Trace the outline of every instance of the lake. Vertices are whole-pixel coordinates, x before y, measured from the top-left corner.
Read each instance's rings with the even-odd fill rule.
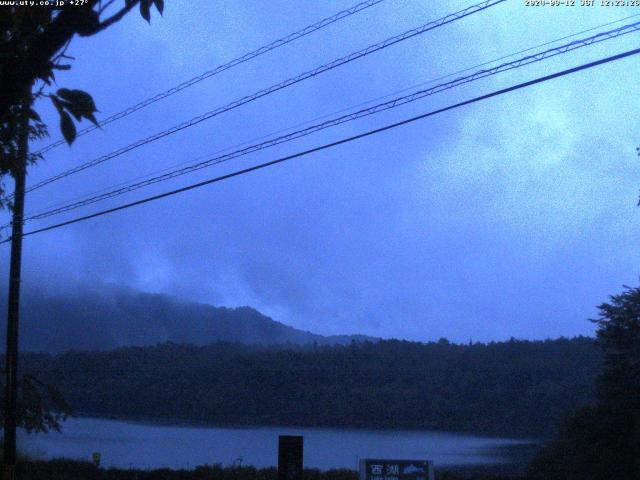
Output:
[[[358,458],[404,458],[433,460],[436,466],[492,465],[507,462],[506,449],[530,442],[500,438],[489,438],[460,434],[425,431],[393,430],[370,430],[276,427],[222,428],[166,425],[90,418],[73,418],[65,422],[61,433],[31,435],[23,434],[19,436],[19,449],[33,455],[46,458],[64,457],[90,460],[92,452],[100,452],[103,466],[126,468],[192,468],[198,465],[219,463],[225,465],[236,463],[258,467],[276,466],[278,435],[304,435],[304,467],[321,469],[344,468],[356,469]]]

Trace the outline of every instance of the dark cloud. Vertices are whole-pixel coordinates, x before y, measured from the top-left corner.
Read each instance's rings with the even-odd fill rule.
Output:
[[[67,289],[106,282],[226,306],[251,305],[282,322],[324,334],[356,333],[427,340],[445,336],[459,341],[568,335],[592,332],[594,306],[637,278],[637,210],[634,205],[639,177],[634,156],[638,126],[634,120],[638,94],[614,81],[637,74],[637,61],[631,61],[472,106],[349,145],[158,202],[26,239],[25,282],[43,289]],[[189,160],[493,58],[614,19],[614,13],[601,9],[569,18],[525,10],[516,2],[454,24],[221,116],[28,196],[28,209],[40,208]],[[343,7],[351,2],[324,2],[302,10],[290,2],[203,2],[171,7],[150,27],[134,16],[94,39],[77,41],[70,52],[78,57],[70,74],[60,75],[60,85],[91,90],[104,116]],[[419,2],[389,2],[304,40],[216,77],[53,153],[29,175],[33,182],[332,59],[461,7],[463,2]],[[323,133],[105,203],[109,206],[291,153],[598,56],[614,48],[612,44],[453,91],[386,114]],[[631,40],[614,43],[621,50]],[[55,123],[45,105],[42,112]]]

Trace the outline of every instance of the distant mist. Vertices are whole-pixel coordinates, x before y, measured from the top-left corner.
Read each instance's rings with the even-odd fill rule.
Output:
[[[231,308],[219,307],[182,300],[168,295],[143,293],[115,286],[105,286],[99,289],[82,288],[74,292],[66,291],[49,292],[35,291],[25,291],[21,303],[20,348],[25,351],[59,352],[69,350],[105,350],[125,346],[143,346],[166,342],[185,343],[200,345],[221,341],[268,345],[289,343],[302,345],[316,343],[320,345],[344,344],[374,338],[363,336],[323,336],[296,329],[273,320],[250,307]],[[0,299],[0,311],[6,312],[6,297]],[[0,339],[4,346],[5,330],[0,329]]]

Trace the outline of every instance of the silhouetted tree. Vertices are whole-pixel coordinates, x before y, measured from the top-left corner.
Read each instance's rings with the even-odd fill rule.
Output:
[[[9,203],[0,182],[0,208],[8,204],[13,207],[9,311],[7,323],[6,374],[6,386],[3,391],[6,402],[3,412],[5,422],[5,475],[11,479],[15,457],[15,427],[20,424],[29,430],[45,430],[58,427],[64,414],[60,415],[60,398],[47,386],[28,376],[18,380],[17,367],[20,269],[26,169],[27,165],[39,161],[40,155],[29,154],[28,141],[48,135],[47,128],[34,108],[34,101],[47,96],[60,116],[60,128],[67,143],[71,144],[77,135],[74,121],[85,119],[97,124],[94,114],[97,110],[92,97],[82,90],[61,88],[54,93],[47,91],[55,79],[54,71],[71,69],[66,51],[74,35],[88,37],[98,33],[119,21],[137,5],[146,21],[150,21],[150,11],[152,4],[162,13],[165,0],[80,0],[82,1],[34,2],[40,5],[28,5],[29,1],[0,6],[0,180],[8,173],[15,178],[15,205]]]
[[[17,425],[29,432],[47,432],[51,430],[60,431],[61,424],[71,413],[71,408],[56,388],[39,380],[35,376],[28,374],[22,377],[18,384],[18,412]],[[4,401],[4,384],[1,390],[3,394],[0,398],[0,402]],[[0,414],[0,422],[5,420]]]
[[[107,351],[25,354],[21,361],[24,370],[42,378],[60,378],[56,385],[76,412],[83,415],[173,419],[222,424],[252,424],[433,429],[509,435],[539,436],[552,434],[566,412],[594,400],[593,385],[601,357],[591,337],[530,342],[518,341],[468,345],[437,342],[425,344],[395,340],[339,346],[297,347],[290,345],[258,346],[218,343],[204,346],[182,345],[170,343],[144,347],[130,347]]]
[[[49,98],[60,116],[60,128],[65,139],[70,145],[76,137],[76,128],[74,122],[84,118],[96,124],[95,113],[97,109],[91,96],[86,92],[75,89],[60,88],[53,92],[47,90],[55,79],[55,72],[69,70],[71,66],[69,61],[74,59],[65,54],[73,36],[87,37],[95,35],[121,20],[129,12],[137,5],[143,18],[150,22],[150,11],[153,4],[161,14],[164,7],[164,0],[84,0],[79,2],[67,1],[58,6],[53,2],[48,6],[17,6],[0,6],[0,177],[14,171],[20,135],[20,119],[26,104],[30,124],[29,139],[33,140],[47,135],[47,130],[39,115],[32,106],[38,99]],[[39,160],[38,155],[29,155],[29,164]],[[0,199],[2,199],[4,189],[0,187]],[[0,207],[7,203],[5,198]],[[38,88],[32,93],[32,87]]]
[[[597,382],[597,400],[594,406],[585,407],[566,420],[562,426],[557,440],[543,451],[531,467],[531,473],[534,478],[595,480],[604,479],[631,479],[640,478],[640,288],[625,287],[626,291],[610,298],[610,302],[599,305],[600,315],[594,322],[598,324],[597,338],[604,355],[604,364]]]

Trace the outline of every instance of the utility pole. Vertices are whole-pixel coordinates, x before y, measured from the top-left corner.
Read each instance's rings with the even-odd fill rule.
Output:
[[[17,400],[18,335],[21,276],[22,241],[23,229],[25,188],[28,153],[29,121],[29,111],[31,104],[31,87],[29,87],[22,104],[17,127],[18,142],[17,153],[13,167],[13,175],[15,183],[12,223],[11,249],[7,325],[5,367],[4,443],[4,480],[15,480],[17,410],[16,406]]]

